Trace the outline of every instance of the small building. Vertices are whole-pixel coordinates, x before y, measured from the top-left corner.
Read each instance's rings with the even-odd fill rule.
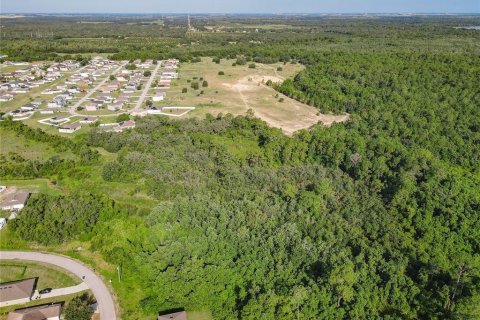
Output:
[[[30,194],[28,192],[24,191],[18,191],[16,192],[5,196],[5,197],[2,202],[1,209],[5,211],[18,210],[22,210],[25,205],[28,199]]]
[[[0,307],[4,307],[10,305],[21,303],[25,303],[30,302],[35,290],[38,278],[30,278],[26,279],[8,282],[0,283]]]
[[[90,116],[86,116],[88,117],[85,117],[80,120],[79,121],[80,124],[90,124],[96,122],[98,119],[98,117]]]
[[[147,113],[147,114],[158,115],[163,114],[163,112],[162,108],[153,106],[153,107],[148,108]]]
[[[114,102],[116,103],[112,103],[107,105],[107,109],[111,111],[117,111],[123,109],[123,107],[124,103],[122,102]]]
[[[56,303],[54,304],[50,304],[42,305],[26,308],[18,309],[9,313],[7,320],[60,320],[61,313],[62,309],[62,303]]]
[[[165,93],[163,92],[159,92],[155,94],[152,98],[153,102],[156,102],[163,101],[165,97]]]
[[[47,109],[42,109],[39,111],[41,115],[42,114],[53,114],[56,110],[57,109],[45,108]]]
[[[3,229],[4,225],[5,227],[7,222],[6,218],[0,218],[0,230]]]
[[[63,125],[59,128],[59,132],[62,133],[73,133],[78,130],[81,129],[81,124],[79,123],[70,123],[72,124],[67,124]]]
[[[185,311],[182,311],[178,312],[170,313],[158,316],[157,320],[187,320],[187,315]]]
[[[122,130],[135,128],[135,121],[131,120],[127,120],[127,121],[120,122],[119,125],[119,126]]]
[[[29,103],[24,105],[20,108],[20,109],[24,111],[33,111],[37,109],[38,107],[38,106],[31,103]]]
[[[3,94],[5,95],[0,95],[0,102],[2,102],[11,101],[13,99],[13,95],[9,94]]]
[[[88,111],[95,111],[99,110],[99,105],[97,104],[88,104],[85,106],[85,110]]]

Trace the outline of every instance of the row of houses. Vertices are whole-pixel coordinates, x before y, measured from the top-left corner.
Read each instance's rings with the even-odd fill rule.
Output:
[[[158,87],[161,88],[170,88],[171,82],[173,79],[177,79],[178,78],[178,74],[176,70],[177,70],[179,61],[175,59],[169,59],[164,62],[163,69],[158,82]]]
[[[32,89],[54,81],[61,77],[63,73],[80,67],[78,62],[71,60],[55,63],[49,65],[42,63],[29,65],[29,67],[15,71],[6,73],[0,73],[0,77],[1,81],[0,86],[0,101],[10,101],[18,94],[28,93]]]

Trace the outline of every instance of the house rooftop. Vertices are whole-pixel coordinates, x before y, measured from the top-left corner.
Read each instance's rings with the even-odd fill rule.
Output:
[[[2,202],[2,207],[8,206],[12,206],[21,204],[25,204],[29,196],[29,193],[25,191],[17,191],[17,192],[10,194],[6,196],[5,197]]]
[[[8,282],[0,283],[0,302],[4,302],[9,301],[21,299],[28,299],[32,296],[35,289],[38,278],[31,278],[27,279]]]
[[[162,315],[157,318],[157,320],[187,320],[187,315],[185,311],[180,311],[182,312],[178,312]]]
[[[54,304],[42,305],[28,308],[18,309],[9,313],[7,320],[42,320],[60,317],[62,306],[61,302]]]
[[[63,125],[60,129],[76,129],[82,126],[81,125],[80,123],[70,123],[72,124],[67,124]]]

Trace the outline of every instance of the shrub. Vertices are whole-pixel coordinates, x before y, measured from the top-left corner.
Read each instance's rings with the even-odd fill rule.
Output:
[[[147,70],[143,73],[144,77],[150,77],[151,75],[151,71]]]
[[[197,82],[192,82],[191,87],[192,88],[195,90],[198,90],[199,88],[199,83]]]
[[[245,57],[237,57],[236,64],[239,65],[245,65],[246,63],[247,62]]]
[[[202,83],[202,87],[208,87],[208,83],[205,79]]]
[[[284,102],[284,98],[283,97],[278,100],[280,103]]]
[[[187,88],[183,88],[182,91],[182,93],[187,93],[188,89]]]
[[[256,68],[256,64],[255,63],[251,63],[251,65],[250,63],[248,67],[252,69],[255,69]]]
[[[95,299],[86,293],[85,293],[80,296],[73,298],[66,306],[64,310],[64,314],[65,320],[90,320],[93,314],[93,310],[90,307],[91,304],[95,303]]]
[[[125,114],[121,114],[117,116],[116,121],[117,123],[125,121],[130,120],[130,119],[129,115],[124,113]]]
[[[279,66],[278,68],[277,66],[277,71],[283,71],[283,68]]]
[[[225,75],[224,71],[220,71],[219,70],[218,75]]]

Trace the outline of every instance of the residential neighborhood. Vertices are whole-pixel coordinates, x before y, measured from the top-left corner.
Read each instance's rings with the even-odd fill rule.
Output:
[[[175,59],[170,59],[163,61],[146,60],[122,61],[114,61],[97,56],[91,59],[87,64],[82,66],[76,61],[68,60],[61,63],[45,64],[38,64],[5,62],[5,64],[18,66],[19,70],[0,74],[0,99],[7,101],[14,101],[22,95],[29,93],[32,88],[42,88],[28,103],[23,104],[3,116],[11,116],[14,121],[23,121],[36,119],[37,123],[59,129],[57,133],[66,134],[72,134],[98,121],[106,125],[100,127],[116,132],[120,132],[133,127],[131,122],[114,124],[113,128],[107,120],[119,114],[130,114],[134,116],[144,116],[152,114],[160,114],[168,116],[179,117],[179,112],[171,113],[175,106],[167,106],[171,109],[169,113],[153,112],[156,103],[168,101],[168,90],[174,80],[178,78],[177,70],[179,61]],[[180,116],[195,108],[189,108],[181,112]]]

